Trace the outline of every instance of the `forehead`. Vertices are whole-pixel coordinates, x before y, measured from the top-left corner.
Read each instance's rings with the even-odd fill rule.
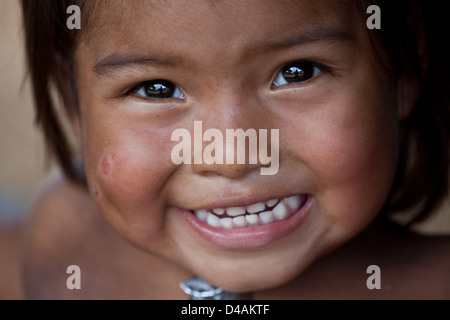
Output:
[[[201,50],[216,47],[236,48],[245,46],[249,48],[268,39],[276,39],[298,30],[307,31],[318,26],[330,27],[349,32],[358,28],[357,23],[361,23],[362,14],[355,2],[350,0],[337,1],[333,0],[229,0],[225,1],[213,0],[140,0],[126,1],[122,0],[106,1],[98,0],[91,7],[90,21],[87,30],[83,30],[81,41],[83,45],[91,48],[94,59],[98,59],[112,52],[129,50],[140,51],[160,51],[162,47],[169,50],[182,48],[186,53],[197,48]]]
[[[240,0],[191,0],[187,1],[183,0],[135,0],[131,1],[125,0],[86,0],[86,9],[95,13],[96,26],[112,23],[110,22],[121,22],[130,19],[142,18],[165,19],[170,18],[172,23],[185,22],[194,16],[206,18],[212,17],[224,19],[231,19],[239,17],[246,17],[250,20],[254,20],[255,16],[262,18],[279,14],[288,15],[292,13],[295,15],[301,15],[304,19],[308,17],[314,19],[325,13],[333,13],[336,15],[347,16],[351,10],[357,7],[358,1],[353,0],[279,0],[275,1],[271,0],[248,0],[244,1]],[[204,19],[197,21],[200,22]]]

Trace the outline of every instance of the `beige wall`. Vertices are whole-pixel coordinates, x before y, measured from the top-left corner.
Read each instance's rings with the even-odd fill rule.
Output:
[[[23,210],[32,198],[34,192],[45,176],[44,163],[44,150],[40,134],[35,128],[33,122],[33,113],[28,84],[21,91],[21,86],[24,74],[22,39],[19,22],[18,0],[0,0],[0,156],[0,214],[19,211]],[[448,205],[442,209],[442,214],[432,221],[426,229],[442,232],[450,232],[450,206]]]
[[[33,114],[29,86],[25,85],[21,90],[24,77],[24,63],[21,32],[19,24],[19,9],[17,0],[0,0],[0,7],[0,213],[6,214],[22,210],[29,203],[33,193],[45,175],[43,161],[44,153],[41,139],[33,124]]]

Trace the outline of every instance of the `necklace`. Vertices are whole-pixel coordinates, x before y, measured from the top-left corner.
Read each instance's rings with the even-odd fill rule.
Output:
[[[190,300],[235,300],[239,299],[240,294],[235,292],[227,291],[221,288],[214,286],[208,282],[198,277],[195,277],[180,283],[180,287],[184,292],[190,296]]]

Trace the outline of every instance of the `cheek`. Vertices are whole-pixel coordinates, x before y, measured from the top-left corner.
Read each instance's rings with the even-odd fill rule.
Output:
[[[377,215],[386,200],[395,175],[398,153],[398,137],[395,112],[387,109],[381,102],[379,106],[369,104],[362,102],[352,101],[342,102],[345,107],[347,102],[348,107],[342,108],[343,112],[330,114],[319,114],[305,125],[305,130],[311,133],[304,143],[304,149],[308,151],[303,154],[306,165],[311,169],[316,181],[314,186],[318,203],[327,220],[337,225],[356,226],[361,227],[361,223],[366,223]]]
[[[325,138],[325,136],[318,136],[315,144],[323,146],[321,152],[311,155],[314,166],[321,177],[325,178],[320,183],[321,190],[327,191],[330,190],[336,191],[341,189],[343,193],[347,193],[347,198],[358,197],[370,198],[375,196],[380,191],[383,195],[388,190],[395,171],[397,156],[395,151],[396,142],[395,138],[390,139],[390,135],[383,132],[370,131],[370,128],[366,127],[359,130],[349,130],[345,132],[339,132],[335,131],[325,135],[333,138]]]
[[[163,211],[164,205],[163,200],[164,184],[175,168],[170,160],[170,150],[165,151],[164,147],[159,144],[157,139],[148,139],[134,134],[116,135],[110,134],[107,142],[103,143],[99,142],[92,144],[93,148],[87,158],[87,170],[92,192],[103,214],[110,220],[120,220],[122,225],[137,224],[156,227],[162,223],[162,215],[158,213]]]
[[[110,148],[113,150],[105,150],[93,165],[93,185],[98,185],[98,197],[100,200],[107,201],[114,205],[120,213],[126,213],[135,209],[144,203],[153,201],[156,195],[160,172],[156,172],[148,163],[156,162],[152,154],[142,151],[132,152],[119,146]]]

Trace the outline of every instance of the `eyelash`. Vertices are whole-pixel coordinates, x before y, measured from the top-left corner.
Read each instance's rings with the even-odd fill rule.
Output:
[[[289,63],[282,67],[282,68],[277,74],[275,78],[272,82],[272,89],[275,89],[285,85],[296,84],[303,83],[313,79],[318,75],[323,72],[328,72],[331,70],[329,68],[321,64],[314,62],[306,60],[298,60]],[[289,76],[295,80],[286,79],[286,75],[282,75],[282,73],[286,73],[289,72]],[[302,70],[302,74],[297,70]],[[301,77],[307,78],[302,80]],[[276,82],[285,82],[283,83],[278,83]],[[294,72],[294,68],[297,69]]]
[[[326,66],[307,60],[298,60],[286,64],[277,74],[275,78],[272,82],[272,89],[274,89],[287,85],[302,83],[306,82],[314,78],[322,72],[326,72],[331,71]],[[152,80],[141,82],[130,90],[126,95],[135,94],[146,99],[156,101],[164,99],[173,98],[182,100],[186,99],[184,93],[175,85],[171,82],[166,80],[159,79],[157,80]],[[156,97],[151,95],[159,94],[163,96]],[[288,75],[291,79],[287,79]]]
[[[134,94],[150,100],[158,100],[172,98],[184,100],[185,98],[184,93],[175,85],[171,82],[166,80],[159,80],[153,80],[145,81],[140,83],[129,91],[127,95]],[[163,95],[159,97],[149,96],[153,94],[154,95],[156,94]]]

